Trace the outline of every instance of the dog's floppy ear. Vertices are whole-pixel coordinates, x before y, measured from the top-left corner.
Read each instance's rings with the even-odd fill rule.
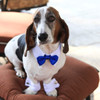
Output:
[[[28,50],[32,49],[35,45],[36,33],[34,29],[33,23],[30,25],[29,26],[27,29],[26,34],[26,44],[27,46],[25,54],[26,55]]]
[[[64,43],[63,52],[66,53],[67,53],[69,49],[68,42],[69,34],[69,30],[67,25],[64,20],[60,18],[60,26],[61,24],[60,32],[61,36],[60,34],[61,38],[60,36],[60,42],[63,43]]]

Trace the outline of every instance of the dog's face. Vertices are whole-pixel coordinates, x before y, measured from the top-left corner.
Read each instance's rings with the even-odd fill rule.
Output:
[[[59,14],[57,10],[51,7],[44,7],[46,8],[41,8],[37,10],[33,19],[33,23],[28,27],[26,35],[27,50],[29,50],[35,46],[36,44],[39,45],[54,43],[59,42],[64,43],[64,48],[63,52],[66,53],[68,50],[68,42],[69,32],[67,24],[65,23],[63,19],[61,19]]]
[[[37,35],[36,40],[36,42],[38,45],[52,43],[54,41],[54,37],[53,39],[54,35],[53,37],[55,28],[56,17],[54,13],[50,10],[47,8],[43,8],[39,10],[38,11],[34,18],[34,24],[36,31]]]

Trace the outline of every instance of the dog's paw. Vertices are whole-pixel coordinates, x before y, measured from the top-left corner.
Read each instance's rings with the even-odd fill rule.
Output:
[[[57,95],[57,90],[55,88],[54,90],[46,94],[49,96],[52,96],[56,97]]]
[[[16,75],[21,78],[24,78],[25,76],[25,72],[21,70],[16,70]]]
[[[37,92],[32,90],[31,87],[29,87],[23,91],[25,94],[31,94],[35,95]]]

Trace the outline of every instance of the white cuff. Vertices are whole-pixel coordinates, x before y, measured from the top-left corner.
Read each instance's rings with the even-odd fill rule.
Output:
[[[54,89],[59,87],[61,85],[55,80],[57,79],[53,78],[50,83],[47,84],[43,83],[45,92],[48,93],[54,90]]]
[[[39,82],[36,84],[34,84],[28,77],[27,79],[26,77],[25,86],[28,86],[32,88],[32,90],[37,92],[38,91],[39,91],[41,87]]]

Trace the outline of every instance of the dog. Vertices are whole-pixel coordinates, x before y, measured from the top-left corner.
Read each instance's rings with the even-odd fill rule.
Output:
[[[69,29],[67,25],[64,20],[60,17],[59,13],[55,8],[51,7],[43,7],[45,8],[40,8],[36,11],[34,15],[32,24],[30,25],[29,26],[26,31],[26,34],[22,34],[14,37],[14,38],[9,41],[5,48],[5,55],[14,66],[15,71],[17,76],[23,78],[25,77],[25,73],[26,72],[26,76],[27,76],[25,84],[28,88],[24,90],[24,93],[27,94],[35,94],[41,89],[40,82],[41,81],[43,81],[44,90],[48,96],[57,96],[57,92],[56,88],[60,86],[60,85],[56,80],[51,78],[64,66],[66,59],[66,53],[67,53],[69,49],[68,44],[69,33]],[[25,72],[21,69],[23,67],[25,71]]]

